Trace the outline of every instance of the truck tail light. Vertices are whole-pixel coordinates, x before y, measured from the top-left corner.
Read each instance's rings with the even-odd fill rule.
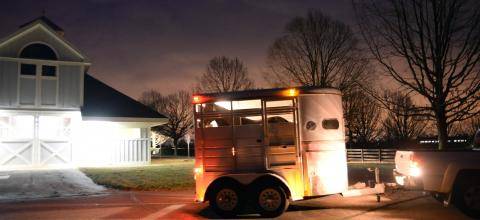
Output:
[[[420,162],[412,153],[410,160],[410,174],[411,176],[416,177],[420,176],[422,174],[421,165],[420,167]]]

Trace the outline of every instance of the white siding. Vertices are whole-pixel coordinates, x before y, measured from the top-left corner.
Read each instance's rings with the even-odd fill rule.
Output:
[[[5,106],[10,107],[16,105],[17,100],[18,72],[17,74],[18,65],[16,62],[6,61],[0,61],[0,106]]]
[[[25,46],[31,43],[38,42],[42,42],[47,44],[53,48],[57,52],[59,60],[66,61],[75,61],[79,62],[84,61],[80,57],[73,52],[67,47],[56,39],[50,34],[46,32],[47,31],[39,27],[34,29],[30,32],[21,36],[6,44],[0,47],[0,57],[17,57],[21,49]]]
[[[41,105],[44,106],[54,106],[56,105],[57,87],[57,80],[49,80],[43,79],[41,83]]]
[[[31,106],[35,105],[36,89],[36,79],[34,78],[21,78],[20,81],[20,92],[19,101],[20,105],[27,105]]]
[[[59,67],[59,95],[58,99],[59,101],[58,106],[62,108],[76,108],[80,107],[81,103],[81,98],[80,100],[82,90],[80,86],[81,75],[84,74],[80,71],[82,70],[81,66],[69,66],[63,65]]]

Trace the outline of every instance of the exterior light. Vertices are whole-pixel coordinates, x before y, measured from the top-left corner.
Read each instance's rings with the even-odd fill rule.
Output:
[[[285,96],[293,97],[298,95],[299,91],[294,88],[293,88],[286,90],[284,93]]]
[[[410,159],[409,172],[410,176],[417,177],[419,177],[422,173],[420,166],[420,164],[418,158],[416,158],[414,154],[412,154],[410,155]]]
[[[419,162],[413,161],[412,161],[410,165],[410,175],[414,177],[419,177],[422,173],[422,172],[418,163]]]
[[[201,96],[193,96],[193,102],[196,103],[200,103],[201,101]]]
[[[197,177],[197,176],[201,175],[203,172],[203,168],[201,167],[197,167],[193,169],[194,174],[194,178],[196,181]]]

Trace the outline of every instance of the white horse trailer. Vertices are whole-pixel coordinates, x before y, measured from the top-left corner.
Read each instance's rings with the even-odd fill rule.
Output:
[[[193,95],[195,128],[195,159],[196,201],[208,201],[214,211],[224,217],[235,216],[250,201],[261,215],[267,217],[279,216],[287,209],[289,202],[320,196],[345,192],[348,188],[348,181],[341,92],[337,90],[311,87],[300,88],[255,90],[227,93]]]

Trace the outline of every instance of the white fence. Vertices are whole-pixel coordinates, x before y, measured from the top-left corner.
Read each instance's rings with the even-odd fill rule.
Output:
[[[151,159],[150,150],[150,145],[151,140],[148,138],[141,138],[137,139],[120,140],[118,145],[115,147],[113,159],[113,164],[149,164]]]
[[[394,163],[396,149],[347,149],[347,161],[351,163]]]

